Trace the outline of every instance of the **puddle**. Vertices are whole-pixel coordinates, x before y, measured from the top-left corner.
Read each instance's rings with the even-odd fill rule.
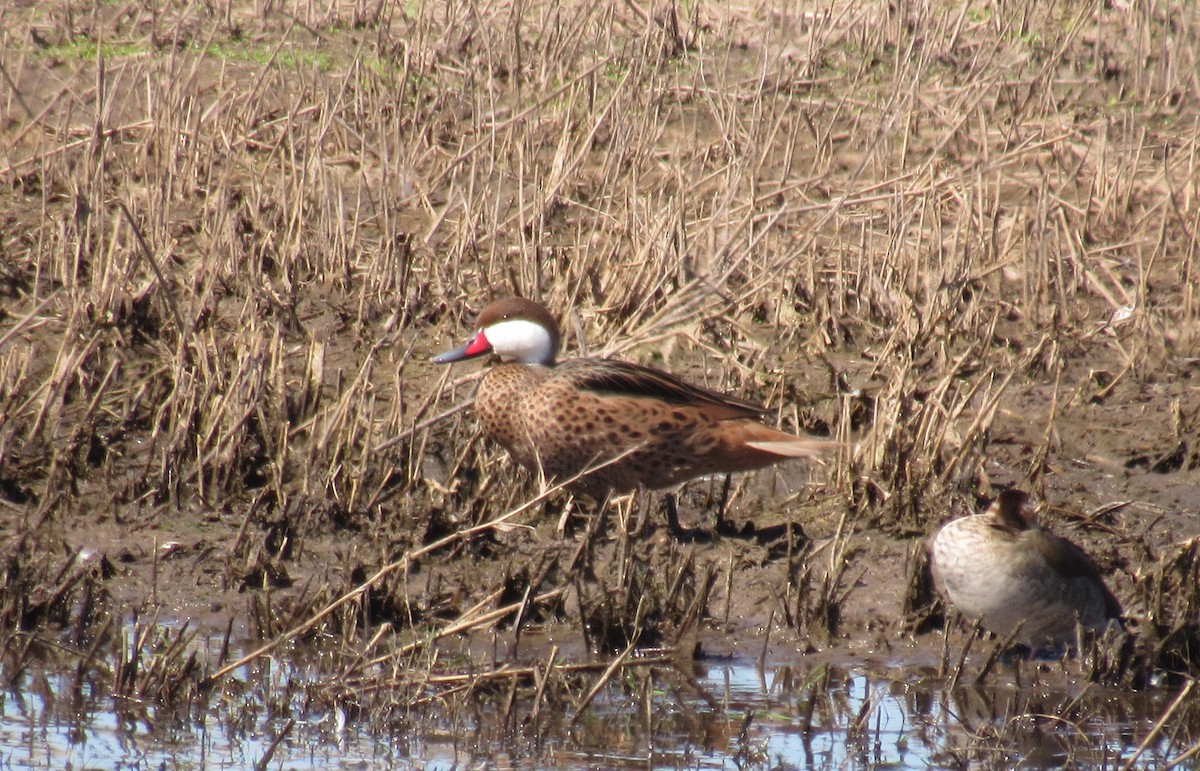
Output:
[[[757,742],[770,767],[826,768],[871,767],[927,768],[964,765],[969,759],[987,755],[999,766],[1058,769],[1071,758],[1084,763],[1130,757],[1136,747],[1127,724],[1111,723],[1100,710],[1081,725],[1051,716],[1073,710],[1095,710],[1113,694],[1084,695],[1083,704],[1072,706],[1076,696],[1033,689],[1023,691],[1013,688],[959,688],[949,694],[941,680],[918,673],[890,678],[863,669],[833,667],[822,673],[800,672],[784,667],[761,673],[755,668],[731,666],[713,672],[700,682],[733,710],[755,713],[748,735],[751,745]],[[817,691],[797,687],[796,679],[800,674],[825,686]],[[1161,767],[1161,757],[1144,756],[1142,766]]]
[[[386,719],[360,717],[311,696],[309,688],[323,677],[312,664],[282,666],[277,658],[237,673],[220,692],[176,711],[157,711],[147,704],[113,699],[104,676],[77,681],[73,671],[52,672],[33,665],[16,676],[0,697],[0,768],[224,769],[254,767],[270,754],[266,768],[406,768],[509,767],[774,768],[833,769],[866,767],[933,768],[974,764],[1047,769],[1069,764],[1112,768],[1129,761],[1176,694],[1161,690],[1129,695],[1098,688],[1057,688],[1036,681],[1017,689],[1011,672],[993,673],[991,688],[958,687],[951,693],[924,667],[813,664],[805,660],[761,669],[747,660],[702,664],[687,673],[671,667],[632,669],[612,680],[573,724],[573,705],[546,701],[536,737],[529,734],[531,700],[498,689],[448,711],[449,700],[433,697],[422,710],[394,706]],[[1161,768],[1196,740],[1200,718],[1194,705],[1140,755],[1134,767]],[[581,679],[578,698],[590,681]],[[286,726],[286,736],[271,749]]]

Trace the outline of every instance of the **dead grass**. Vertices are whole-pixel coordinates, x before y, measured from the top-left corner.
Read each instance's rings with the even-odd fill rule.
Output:
[[[551,655],[510,676],[460,661],[447,675],[427,646],[450,633],[565,624],[586,648],[616,654],[655,644],[685,658],[703,648],[706,629],[777,629],[833,647],[878,623],[855,615],[862,594],[887,595],[899,629],[903,573],[873,584],[865,532],[909,543],[1002,485],[1020,484],[1057,506],[1054,527],[1095,552],[1134,623],[1132,650],[1078,660],[1079,678],[1137,686],[1191,682],[1200,660],[1196,563],[1200,321],[1198,16],[1188,3],[780,6],[641,4],[199,4],[74,3],[68,0],[0,9],[0,535],[6,543],[0,609],[6,677],[22,672],[35,639],[67,637],[89,666],[112,666],[114,695],[152,701],[200,700],[221,667],[196,663],[186,634],[139,621],[130,640],[114,633],[113,618],[186,617],[197,590],[209,598],[196,624],[246,627],[272,646],[330,636],[359,685],[387,666],[416,668],[361,709],[408,711],[432,698],[464,721],[481,692],[526,708],[541,732],[548,703],[586,713],[593,680]],[[737,522],[710,548],[655,539],[660,513],[640,499],[559,539],[540,523],[592,514],[589,504],[542,491],[477,436],[464,401],[477,375],[428,367],[427,356],[463,334],[486,299],[510,293],[539,297],[564,314],[571,349],[650,362],[776,407],[783,426],[843,439],[846,449],[811,473],[793,468],[685,491],[682,517],[715,511]],[[653,688],[630,671],[630,693]],[[744,730],[739,758],[757,758]]]

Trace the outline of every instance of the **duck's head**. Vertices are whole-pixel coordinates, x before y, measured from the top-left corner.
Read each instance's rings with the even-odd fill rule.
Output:
[[[449,363],[494,353],[503,359],[528,364],[553,365],[560,345],[560,332],[557,322],[544,306],[528,299],[517,297],[510,297],[490,303],[479,313],[477,330],[464,345],[433,357],[434,363]]]
[[[1016,489],[1005,489],[991,504],[984,514],[992,518],[996,525],[1009,532],[1016,533],[1031,531],[1041,531],[1036,508],[1026,492]]]

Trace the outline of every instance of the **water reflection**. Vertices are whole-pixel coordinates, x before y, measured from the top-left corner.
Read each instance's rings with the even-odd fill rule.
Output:
[[[659,716],[648,742],[656,752],[640,757],[657,767],[747,767],[830,769],[869,767],[925,768],[978,766],[1058,770],[1065,765],[1112,767],[1127,762],[1175,695],[1167,692],[1121,693],[1093,686],[1064,687],[1037,682],[1018,688],[1002,674],[989,686],[962,686],[948,693],[942,680],[917,667],[777,666],[762,670],[752,664],[738,662],[698,668],[693,682],[706,696],[701,699],[680,699],[669,674],[661,673],[654,708]],[[1150,743],[1133,767],[1160,768],[1195,741],[1200,727],[1200,705],[1194,703],[1180,715],[1176,738]],[[577,743],[594,751],[586,756],[593,761],[627,761],[627,755],[606,754],[601,748],[613,745],[611,736],[590,741],[587,735],[576,735]],[[619,734],[636,735],[636,724],[623,725]],[[702,719],[682,720],[692,710]]]
[[[188,709],[162,713],[147,705],[112,699],[103,671],[86,678],[45,668],[3,673],[10,686],[0,697],[0,768],[77,768],[100,767],[199,769],[252,767],[268,755],[280,732],[290,725],[268,764],[274,768],[450,768],[483,764],[490,768],[519,767],[787,768],[830,769],[886,766],[904,768],[985,766],[1055,768],[1070,765],[1114,767],[1128,760],[1176,695],[1168,692],[1119,693],[1095,687],[1054,685],[1036,678],[1018,688],[1012,672],[995,672],[988,687],[962,686],[947,693],[943,681],[921,667],[797,663],[759,668],[751,661],[709,663],[686,671],[671,667],[647,667],[614,679],[583,714],[575,716],[572,698],[587,689],[584,681],[541,703],[542,716],[531,722],[532,697],[519,694],[473,694],[470,701],[428,699],[422,711],[407,707],[385,719],[310,699],[307,688],[328,676],[317,667],[266,660],[231,679],[229,687]],[[1185,705],[1137,760],[1136,767],[1160,768],[1200,736],[1200,708]]]

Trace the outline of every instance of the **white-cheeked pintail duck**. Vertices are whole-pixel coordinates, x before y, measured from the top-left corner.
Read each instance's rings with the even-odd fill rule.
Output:
[[[1016,641],[1035,649],[1047,646],[1072,645],[1076,639],[1076,623],[1089,631],[1102,632],[1111,622],[1120,625],[1121,608],[1092,560],[1076,545],[1041,528],[1035,510],[1025,492],[1007,489],[982,513],[953,520],[940,529],[930,542],[931,568],[938,589],[963,615],[980,620],[983,627],[1005,638],[1017,631]]]
[[[474,406],[485,435],[505,448],[518,463],[551,479],[565,480],[600,465],[571,486],[597,496],[639,488],[660,489],[703,475],[758,469],[782,460],[811,456],[837,443],[784,433],[762,422],[768,412],[753,403],[686,383],[668,373],[631,363],[597,357],[557,361],[561,340],[559,325],[542,304],[513,296],[487,305],[478,316],[478,329],[463,346],[434,357],[433,362],[447,363],[495,353],[502,361],[487,372],[477,390]]]

